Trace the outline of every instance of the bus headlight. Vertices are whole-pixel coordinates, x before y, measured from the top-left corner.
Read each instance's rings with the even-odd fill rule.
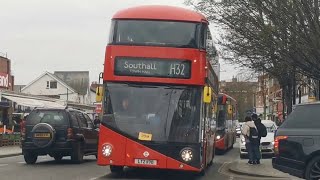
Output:
[[[222,137],[219,135],[217,135],[216,138],[218,140]]]
[[[181,158],[186,162],[187,162],[191,161],[193,157],[193,153],[191,149],[183,149],[181,152]]]
[[[102,147],[102,152],[103,156],[108,157],[112,154],[112,146],[109,144],[104,144]]]

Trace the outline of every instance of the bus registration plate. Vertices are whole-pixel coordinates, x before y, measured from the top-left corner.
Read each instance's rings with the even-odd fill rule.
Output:
[[[135,164],[148,165],[157,165],[157,160],[153,160],[141,159],[135,159]]]

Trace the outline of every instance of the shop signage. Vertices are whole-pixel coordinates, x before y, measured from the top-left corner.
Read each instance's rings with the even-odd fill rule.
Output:
[[[102,104],[96,104],[95,112],[98,114],[102,113]]]
[[[5,88],[9,87],[9,75],[4,73],[0,73],[0,87],[7,87]]]

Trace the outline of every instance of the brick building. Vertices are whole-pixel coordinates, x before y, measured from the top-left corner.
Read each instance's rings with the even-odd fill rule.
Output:
[[[12,76],[11,67],[11,63],[10,59],[9,59],[5,57],[0,56],[0,90],[13,90],[14,82],[14,76]]]
[[[220,82],[220,92],[225,93],[233,97],[237,102],[238,111],[239,115],[239,120],[242,121],[244,120],[245,116],[254,112],[255,102],[255,95],[257,84],[257,82],[250,82],[238,81],[237,78],[233,78],[231,82],[223,81]]]
[[[11,66],[11,62],[10,59],[6,58],[7,57],[0,56],[0,91],[7,90],[13,91],[14,81],[14,76],[12,76]],[[0,128],[2,124],[7,125],[9,124],[9,114],[12,114],[8,111],[12,111],[11,104],[6,99],[2,98],[0,100]]]

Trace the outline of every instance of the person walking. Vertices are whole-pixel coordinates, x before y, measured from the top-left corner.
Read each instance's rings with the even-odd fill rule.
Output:
[[[242,133],[245,139],[247,152],[248,152],[249,158],[248,164],[250,165],[257,164],[257,161],[260,160],[259,157],[259,152],[260,154],[259,147],[258,131],[255,125],[250,116],[246,116],[248,117],[245,117],[245,121],[246,121],[242,128]]]
[[[95,116],[94,123],[95,126],[98,127],[99,127],[99,126],[101,122],[98,116]]]
[[[257,114],[253,114],[252,116],[252,120],[253,120],[256,127],[258,131],[258,137],[259,143],[257,144],[259,151],[257,152],[257,156],[256,163],[259,164],[260,164],[261,154],[260,149],[261,139],[262,137],[266,137],[267,135],[267,130],[266,128],[262,123],[260,118],[258,118]]]

